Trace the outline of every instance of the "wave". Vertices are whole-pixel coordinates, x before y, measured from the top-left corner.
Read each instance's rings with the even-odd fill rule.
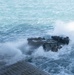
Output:
[[[12,42],[10,42],[0,43],[0,60],[1,62],[5,62],[7,64],[11,64],[15,63],[20,60],[25,59],[25,56],[22,50],[21,49],[21,44],[23,47],[23,43],[25,47],[25,40],[24,40],[22,41],[22,39],[20,43],[20,41],[16,42],[18,41]],[[23,42],[24,41],[24,44]]]
[[[24,30],[25,26],[24,25],[20,25],[18,26],[17,24],[17,28],[15,25],[12,31],[12,29],[11,28],[8,32],[8,34],[11,29],[12,33],[14,34],[16,33],[13,33],[13,31],[15,31],[17,30],[18,31],[20,27],[20,31],[19,32],[21,31],[26,34],[25,35],[24,37],[23,38],[23,34],[19,33],[20,35],[22,37],[18,38],[16,37],[16,41],[15,39],[12,41],[7,41],[2,43],[1,41],[0,46],[0,62],[5,62],[7,66],[8,65],[18,62],[16,61],[25,60],[29,59],[28,60],[28,61],[36,65],[42,69],[47,71],[54,75],[55,72],[55,75],[61,75],[63,74],[68,75],[72,75],[73,73],[74,68],[71,66],[74,62],[73,63],[74,59],[74,50],[73,52],[74,48],[74,39],[73,41],[74,33],[73,35],[74,29],[74,23],[73,21],[71,22],[55,21],[57,22],[54,22],[54,31],[52,28],[52,30],[48,28],[49,27],[45,25],[44,27],[43,25],[43,30],[46,32],[42,35],[48,36],[46,35],[56,35],[65,36],[69,36],[70,38],[70,44],[67,46],[65,46],[57,52],[53,52],[49,51],[50,52],[44,52],[43,48],[41,47],[40,46],[37,50],[36,48],[31,55],[28,55],[28,52],[31,50],[27,43],[27,38],[32,36],[33,37],[32,34],[29,33],[31,31],[29,30],[33,31],[30,33],[33,33],[33,35],[40,36],[36,33],[40,32],[40,34],[41,35],[43,31],[42,31],[41,27],[42,29],[42,24],[41,26],[37,26],[37,24],[35,28],[33,24],[32,26],[31,24],[31,28],[33,28],[33,30],[31,29],[30,29],[29,25],[27,28],[29,27],[28,32],[23,31]],[[28,35],[27,37],[26,35],[27,33]],[[14,35],[16,36],[17,36],[18,35]],[[48,67],[49,66],[51,67]]]

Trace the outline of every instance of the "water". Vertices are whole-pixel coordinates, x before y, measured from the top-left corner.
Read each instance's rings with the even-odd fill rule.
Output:
[[[6,65],[9,65],[17,62],[18,61],[23,60],[27,60],[27,58],[29,62],[46,71],[53,75],[74,75],[74,40],[73,41],[74,35],[74,9],[74,0],[55,0],[57,1],[53,0],[15,0],[17,1],[12,0],[8,1],[9,0],[0,0],[0,68]],[[70,38],[70,44],[67,46],[65,46],[57,52],[53,52],[49,51],[50,52],[44,52],[42,47],[41,47],[37,49],[30,55],[27,54],[28,50],[30,50],[28,45],[27,42],[27,38],[30,37],[46,36],[48,35],[60,35],[69,36]]]

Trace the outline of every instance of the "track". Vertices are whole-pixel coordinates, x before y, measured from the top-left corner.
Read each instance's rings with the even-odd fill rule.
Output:
[[[49,75],[49,74],[41,70],[29,63],[24,61],[19,61],[21,62],[18,62],[12,65],[6,67],[0,70],[0,75]]]

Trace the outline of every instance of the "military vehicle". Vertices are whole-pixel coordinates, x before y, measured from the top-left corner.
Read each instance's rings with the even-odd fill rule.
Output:
[[[65,45],[68,45],[70,40],[69,41],[69,37],[65,36],[67,37],[59,36],[51,36],[51,38],[40,37],[30,38],[26,39],[28,40],[28,45],[29,45],[34,49],[39,48],[41,45],[43,47],[44,51],[49,51],[50,50],[54,52],[56,52],[60,49]]]

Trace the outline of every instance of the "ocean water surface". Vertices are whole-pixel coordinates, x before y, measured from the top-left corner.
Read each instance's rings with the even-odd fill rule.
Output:
[[[47,72],[51,74],[52,75],[74,75],[74,38],[74,9],[74,0],[39,0],[9,0],[11,1],[5,0],[0,0],[0,69],[6,65],[10,65],[15,63],[21,60],[26,60],[32,58],[29,62]],[[40,47],[34,51],[31,55],[28,55],[27,52],[28,51],[30,50],[28,45],[27,42],[27,38],[32,37],[37,37],[42,36],[40,37],[47,36],[49,35],[60,35],[69,36],[70,40],[70,44],[67,46],[65,46],[57,52],[53,52],[49,51],[50,52],[44,52],[43,48],[41,47]]]

